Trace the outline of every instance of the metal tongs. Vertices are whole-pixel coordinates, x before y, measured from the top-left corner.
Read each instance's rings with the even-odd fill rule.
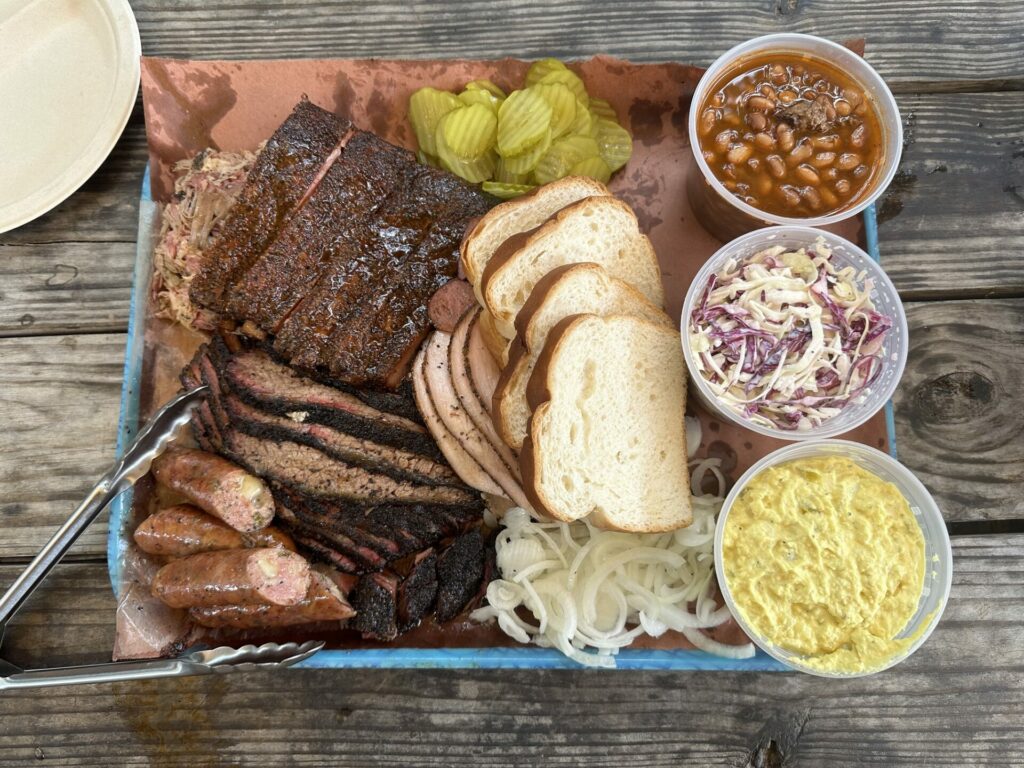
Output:
[[[185,425],[208,391],[204,384],[177,396],[160,409],[142,428],[122,456],[101,479],[0,599],[0,641],[8,622],[87,528],[115,497],[131,487],[148,472],[152,461],[164,451],[179,429]],[[321,640],[302,643],[247,645],[240,648],[221,647],[213,649],[198,647],[186,650],[181,656],[171,659],[117,662],[25,671],[0,658],[0,690],[73,684],[94,683],[202,674],[258,667],[286,667],[310,657],[325,645]]]

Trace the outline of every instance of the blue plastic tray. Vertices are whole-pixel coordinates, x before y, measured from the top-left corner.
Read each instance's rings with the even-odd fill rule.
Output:
[[[424,649],[379,647],[348,650],[325,650],[296,666],[314,668],[579,668],[577,664],[551,648],[521,647]],[[132,288],[117,447],[118,456],[135,435],[138,425],[143,349],[144,318],[152,269],[153,235],[159,207],[151,198],[148,166],[143,180],[139,219],[139,230]],[[759,650],[753,658],[740,660],[725,659],[695,650],[623,649],[616,657],[618,669],[719,670],[748,671],[788,671],[787,667]],[[132,496],[130,490],[114,500],[110,510],[108,545],[108,567],[115,594],[119,591],[124,552],[131,537],[130,529]],[[868,253],[878,261],[877,222],[873,205],[864,212]],[[895,457],[893,413],[891,401],[885,408],[890,452]]]

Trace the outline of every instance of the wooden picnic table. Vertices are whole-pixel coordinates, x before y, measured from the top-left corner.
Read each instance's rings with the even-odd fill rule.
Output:
[[[676,60],[703,66],[741,39],[774,31],[801,31],[838,39],[865,36],[868,58],[892,86],[902,109],[906,138],[900,173],[879,207],[882,261],[906,301],[912,350],[894,405],[899,456],[933,492],[949,523],[955,559],[952,594],[944,618],[927,644],[911,660],[879,676],[842,683],[795,674],[562,671],[286,671],[0,694],[0,765],[219,765],[520,764],[799,766],[1024,764],[1024,331],[1024,5],[1017,0],[955,3],[937,0],[649,2],[382,2],[144,0],[134,3],[145,54],[192,58],[378,57],[583,57],[602,52],[640,61]],[[0,580],[6,587],[113,459],[137,222],[137,203],[147,152],[140,104],[110,158],[72,198],[37,221],[0,236]],[[105,566],[106,526],[95,524],[5,633],[2,656],[27,667],[108,660],[114,632],[114,601]]]

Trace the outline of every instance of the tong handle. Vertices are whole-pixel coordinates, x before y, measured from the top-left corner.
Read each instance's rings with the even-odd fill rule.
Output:
[[[209,389],[204,385],[178,395],[161,408],[142,428],[119,460],[107,472],[0,599],[0,637],[6,624],[84,531],[116,496],[130,487],[149,470],[152,460],[163,451],[178,429],[189,420],[191,412]]]
[[[0,628],[4,627],[9,620],[24,603],[78,538],[113,498],[125,488],[112,486],[113,477],[108,474],[96,485],[85,499],[40,551],[25,570],[21,573],[0,600]]]
[[[114,662],[25,671],[16,673],[0,679],[0,690],[15,688],[23,689],[67,685],[105,683],[134,680],[142,680],[212,673],[215,669],[205,665],[179,659],[120,662]]]

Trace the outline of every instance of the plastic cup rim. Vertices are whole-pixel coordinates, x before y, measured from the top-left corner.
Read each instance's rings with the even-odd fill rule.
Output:
[[[945,521],[933,497],[916,475],[890,455],[874,448],[854,441],[829,438],[788,445],[769,453],[745,471],[735,483],[723,502],[716,525],[713,549],[716,578],[725,603],[738,625],[752,642],[773,658],[796,671],[827,678],[852,678],[869,676],[889,669],[910,657],[928,640],[943,615],[949,599],[952,583],[952,547]],[[943,591],[939,604],[928,620],[928,625],[907,649],[898,653],[879,666],[856,672],[830,672],[803,665],[795,654],[788,654],[752,629],[737,608],[725,575],[722,545],[727,518],[736,499],[751,479],[764,470],[789,460],[789,454],[802,450],[838,447],[872,456],[901,476],[914,491],[918,499],[906,501],[919,507],[923,516],[928,516],[938,523],[939,538],[937,543],[948,566],[943,582],[937,586]],[[918,523],[926,540],[927,535],[922,526]]]
[[[892,398],[904,372],[909,350],[909,330],[904,307],[898,292],[885,270],[860,247],[840,235],[806,225],[767,226],[745,234],[725,244],[709,257],[692,281],[684,298],[680,320],[680,336],[690,380],[703,399],[711,403],[714,413],[737,425],[768,437],[801,443],[813,440],[831,438],[848,432],[860,426],[875,415]],[[877,279],[874,290],[892,295],[897,311],[893,320],[906,342],[898,347],[896,360],[886,365],[895,365],[896,374],[875,398],[877,405],[871,408],[864,408],[858,418],[845,423],[836,423],[838,416],[808,430],[787,430],[765,427],[754,423],[720,403],[703,378],[696,370],[693,353],[689,345],[689,318],[695,296],[717,263],[752,240],[790,235],[807,235],[809,245],[821,237],[832,245],[838,245],[867,264],[872,278]]]
[[[852,55],[851,50],[831,40],[817,36],[800,33],[773,33],[748,40],[731,48],[720,56],[707,68],[697,84],[692,98],[688,121],[688,134],[692,153],[704,179],[726,202],[750,217],[769,224],[783,225],[825,226],[856,216],[872,204],[888,189],[898,170],[900,154],[892,153],[886,160],[885,172],[880,178],[872,192],[855,205],[822,217],[808,218],[791,218],[765,212],[735,197],[711,171],[699,148],[699,138],[697,134],[697,113],[703,97],[702,89],[707,89],[738,53],[756,45],[763,45],[768,51],[772,42],[813,42]],[[851,78],[864,84],[864,78],[868,79],[884,99],[877,99],[880,118],[889,128],[885,112],[890,111],[895,146],[903,147],[902,120],[896,100],[885,81],[865,59],[858,57],[863,62],[864,70],[859,73],[847,73]],[[811,56],[821,56],[810,51]]]

